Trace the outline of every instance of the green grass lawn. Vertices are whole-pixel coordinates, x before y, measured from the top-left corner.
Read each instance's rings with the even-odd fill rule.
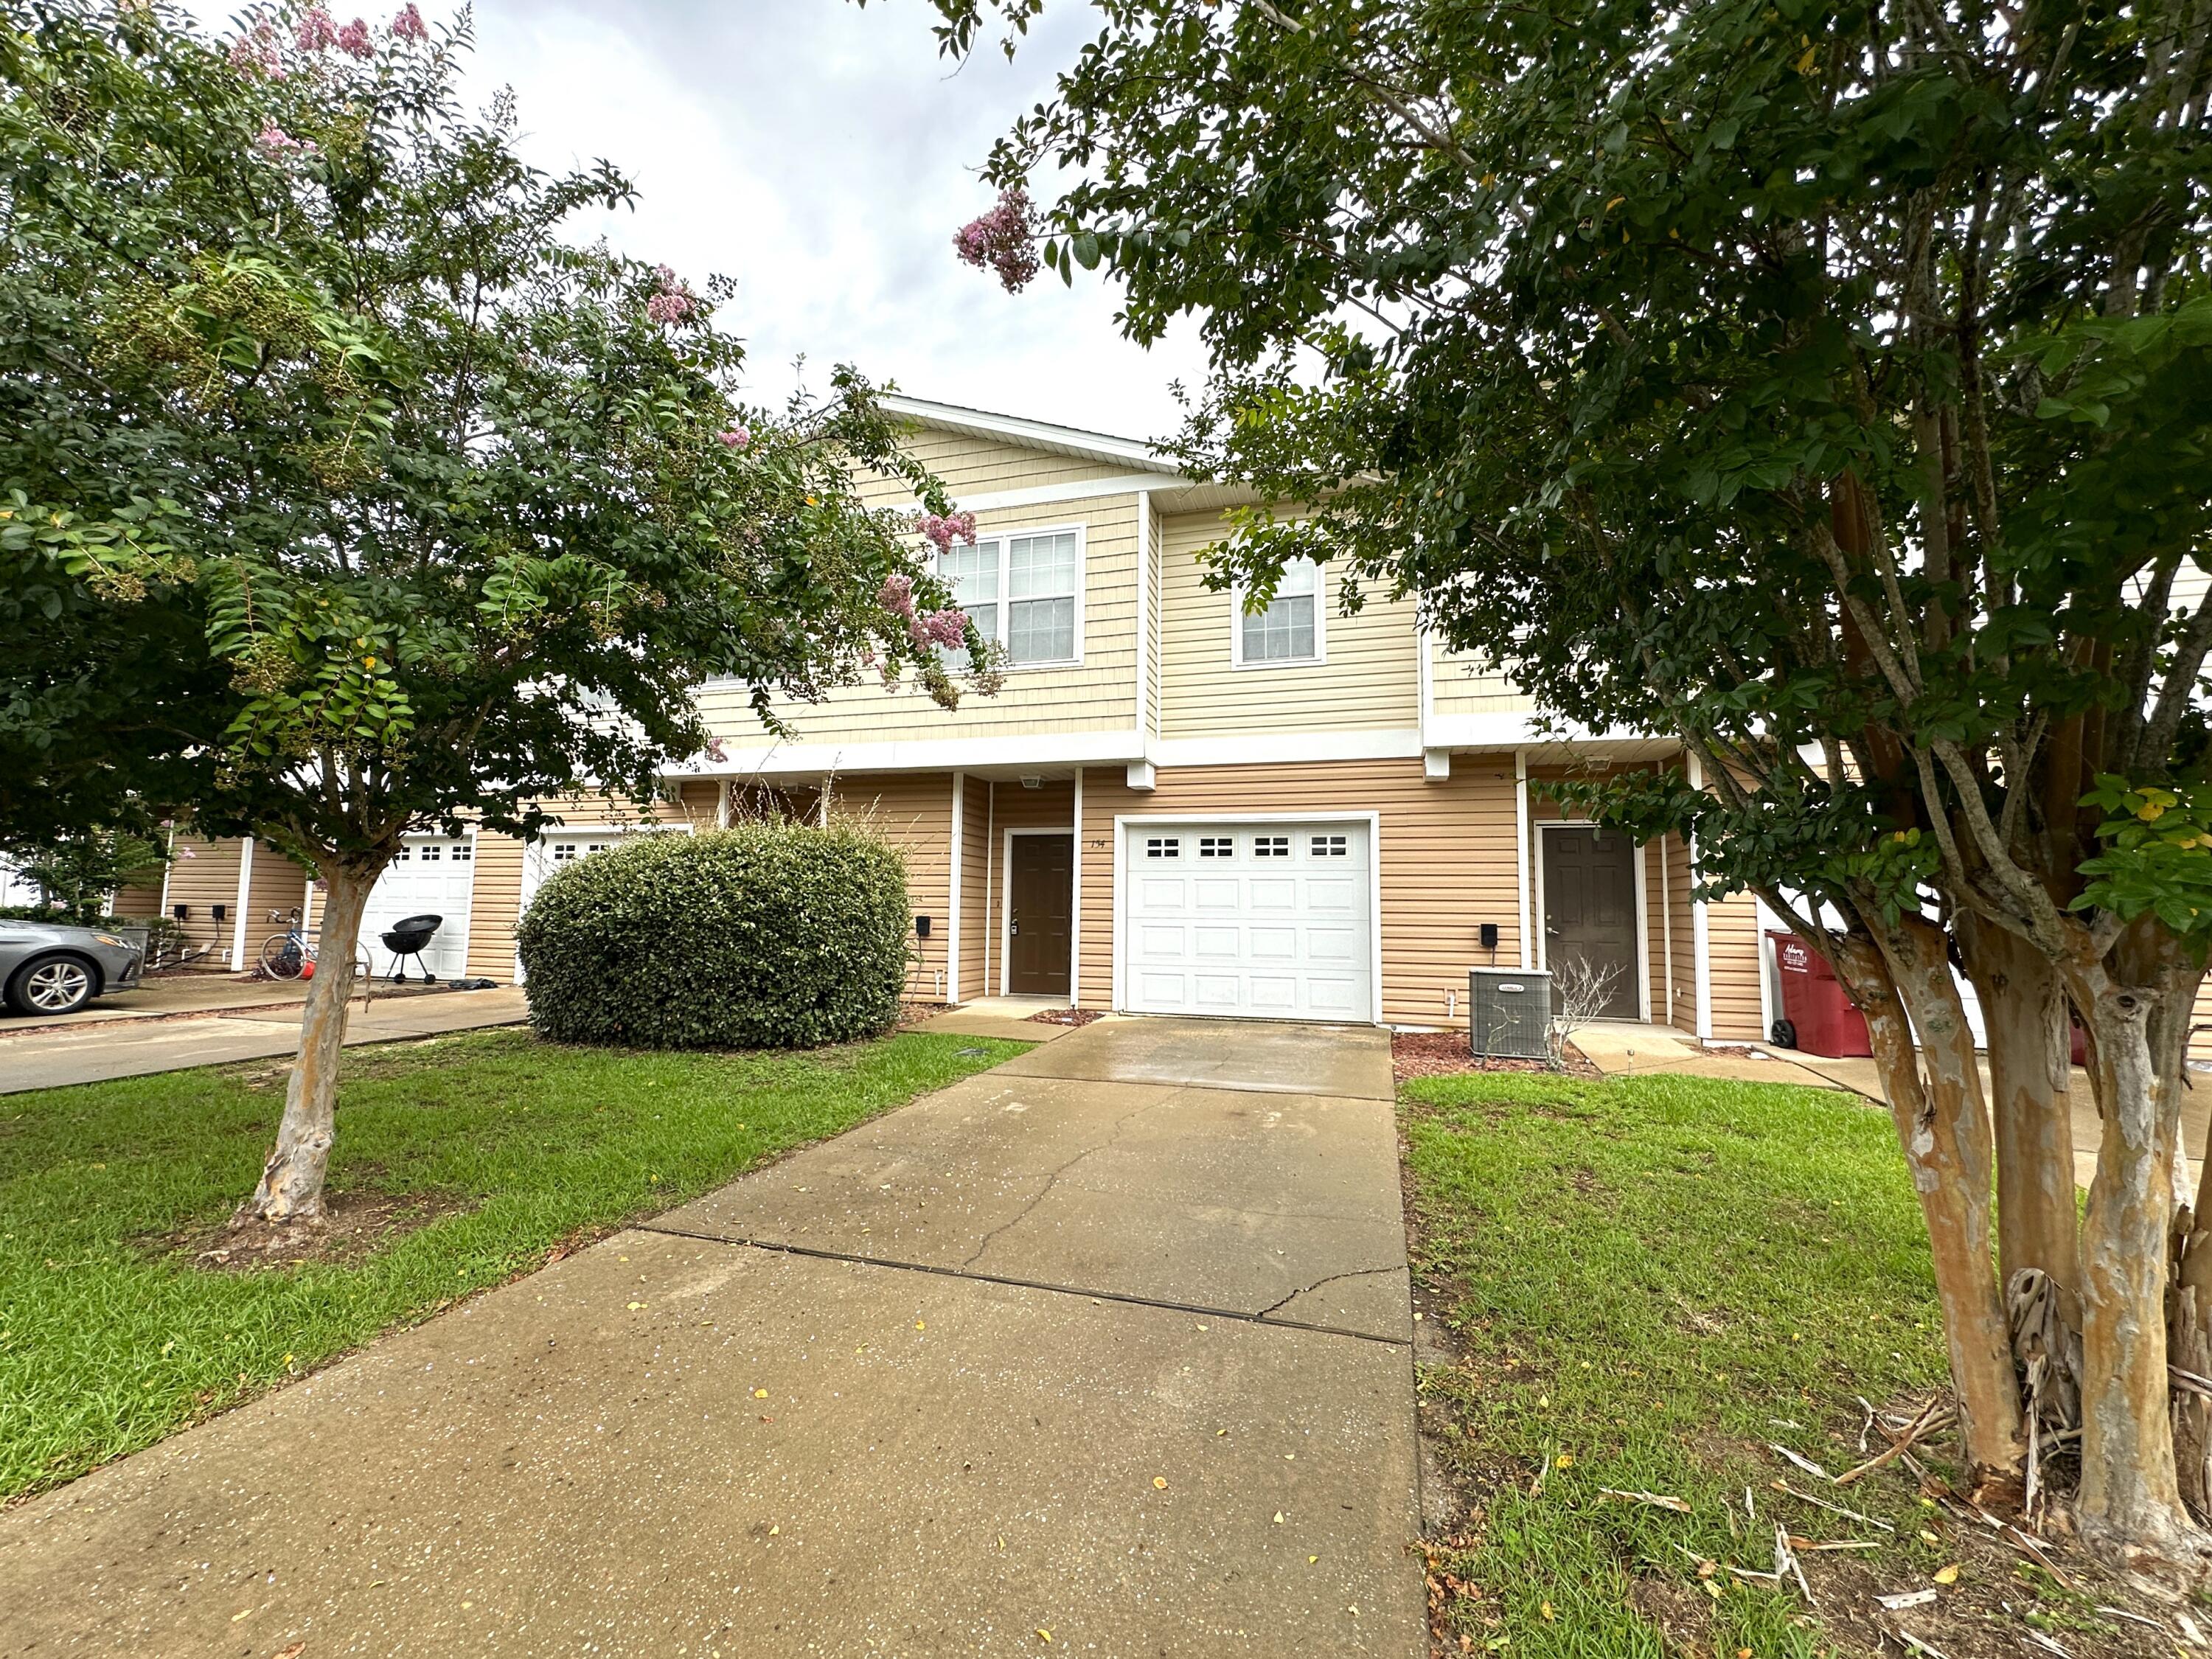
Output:
[[[205,1268],[158,1240],[218,1225],[253,1188],[282,1105],[283,1072],[265,1061],[0,1097],[0,1498],[62,1482],[542,1261],[556,1245],[684,1202],[795,1145],[839,1133],[884,1109],[1007,1059],[1029,1045],[914,1032],[837,1049],[789,1054],[647,1054],[555,1047],[514,1030],[348,1052],[331,1178],[333,1191],[419,1195],[456,1208],[351,1265],[303,1265],[246,1273]]]
[[[2018,1646],[2019,1618],[2081,1654],[2115,1652],[2134,1638],[1947,1508],[1925,1501],[1916,1480],[1893,1468],[1840,1492],[1789,1468],[1766,1444],[1785,1444],[1837,1474],[1861,1461],[1859,1395],[1878,1404],[1944,1382],[1947,1371],[1923,1224],[1887,1115],[1838,1092],[1677,1078],[1597,1082],[1496,1074],[1408,1083],[1401,1102],[1416,1206],[1415,1273],[1430,1319],[1443,1315],[1457,1355],[1422,1367],[1423,1416],[1475,1510],[1463,1533],[1432,1542],[1449,1645],[1534,1659],[1874,1651],[1873,1595],[1932,1587],[1947,1565],[1962,1567],[1935,1605],[1896,1620],[1951,1658]],[[1728,1565],[1771,1571],[1776,1517],[1801,1538],[1880,1540],[1880,1551],[1806,1556],[1820,1608],[1729,1574]],[[1825,1512],[1771,1490],[1776,1477],[1892,1523],[1894,1534]],[[1681,1498],[1689,1515],[1605,1497],[1601,1487]],[[1948,1440],[1924,1455],[1940,1474]]]

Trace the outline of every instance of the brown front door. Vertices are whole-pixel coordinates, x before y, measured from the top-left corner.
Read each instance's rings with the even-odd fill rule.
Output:
[[[1073,890],[1073,836],[1068,834],[1016,834],[1012,837],[1007,986],[1012,994],[1067,997],[1071,989],[1071,923]]]
[[[1579,966],[1584,973],[1612,970],[1601,1013],[1606,1018],[1634,1018],[1638,1010],[1638,981],[1636,969],[1635,848],[1621,832],[1578,828],[1545,830],[1541,837],[1544,863],[1547,964],[1554,975],[1554,997],[1563,989],[1559,979]]]

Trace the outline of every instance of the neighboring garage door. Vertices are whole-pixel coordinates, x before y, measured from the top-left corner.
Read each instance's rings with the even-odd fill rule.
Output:
[[[1376,1018],[1374,1003],[1373,852],[1369,822],[1359,821],[1125,822],[1122,938],[1124,1004],[1132,1012],[1364,1022]]]
[[[444,918],[439,930],[422,953],[419,967],[410,959],[404,965],[411,978],[425,969],[439,979],[461,978],[465,973],[474,866],[472,838],[410,836],[371,891],[360,934],[374,973],[386,976],[393,971],[393,957],[383,945],[381,935],[399,919],[422,914],[435,914]]]

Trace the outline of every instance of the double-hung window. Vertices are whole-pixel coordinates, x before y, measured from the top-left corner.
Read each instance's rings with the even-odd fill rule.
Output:
[[[1258,613],[1245,611],[1239,589],[1234,653],[1236,666],[1252,666],[1319,661],[1323,654],[1320,568],[1311,560],[1299,559],[1286,562],[1271,602]]]
[[[981,538],[972,546],[957,545],[938,556],[938,573],[952,589],[955,603],[970,616],[982,637],[1003,646],[1007,661],[1012,666],[1072,663],[1079,659],[1079,547],[1076,531]]]

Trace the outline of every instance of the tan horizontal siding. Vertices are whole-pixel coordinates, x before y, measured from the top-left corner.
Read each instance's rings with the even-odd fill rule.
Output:
[[[1324,568],[1319,603],[1322,661],[1240,669],[1234,665],[1232,635],[1239,617],[1234,594],[1207,588],[1197,555],[1223,535],[1225,523],[1218,514],[1186,514],[1163,520],[1160,595],[1160,735],[1169,739],[1231,735],[1254,732],[1339,731],[1411,728],[1419,722],[1417,613],[1412,602],[1374,595],[1356,616],[1339,615],[1340,578]]]
[[[836,781],[831,800],[831,814],[863,823],[901,852],[906,862],[909,917],[927,915],[933,918],[932,937],[922,940],[909,932],[908,995],[920,1000],[938,999],[950,933],[951,786],[949,774],[842,776]]]
[[[994,696],[967,690],[957,709],[942,709],[911,681],[887,692],[872,675],[859,684],[834,688],[818,703],[778,698],[774,707],[799,744],[854,744],[899,740],[940,740],[1133,729],[1135,725],[1137,497],[1123,495],[1036,508],[1003,509],[978,515],[980,529],[993,534],[1045,531],[1079,525],[1084,528],[1080,662],[1073,666],[1011,669]],[[697,702],[710,728],[738,754],[774,748],[739,685],[703,687]]]
[[[110,914],[118,918],[138,920],[152,919],[161,915],[161,886],[160,875],[156,874],[152,878],[124,884],[114,893],[108,908]]]
[[[1464,1001],[1468,968],[1487,959],[1478,945],[1480,924],[1494,921],[1500,929],[1499,960],[1517,962],[1519,951],[1516,797],[1511,771],[1481,766],[1457,766],[1449,782],[1429,782],[1419,760],[1162,769],[1150,794],[1128,790],[1122,771],[1094,769],[1086,773],[1080,854],[1083,887],[1080,992],[1085,1006],[1106,1006],[1113,988],[1114,817],[1117,813],[1228,816],[1256,811],[1374,811],[1379,814],[1380,917],[1383,1016],[1389,1024],[1443,1025],[1452,1000]]]
[[[991,915],[991,785],[986,781],[963,776],[961,860],[959,999],[966,1000],[987,994]]]
[[[1761,1021],[1760,963],[1756,901],[1749,895],[1740,893],[1707,907],[1712,1039],[1720,1042],[1756,1042],[1767,1037]]]
[[[235,966],[231,958],[243,841],[234,838],[213,842],[197,836],[179,835],[174,838],[168,896],[171,915],[181,904],[190,911],[181,926],[185,947],[191,950],[215,947],[190,964],[196,968],[221,969]],[[219,924],[213,920],[212,908],[217,904],[226,908],[226,919]]]
[[[923,428],[911,435],[902,446],[906,453],[937,476],[956,503],[969,497],[1017,489],[1040,489],[1121,476],[1136,470],[1133,466],[1099,463],[986,439]],[[856,483],[862,499],[871,506],[900,507],[913,505],[916,498],[902,479],[869,469],[860,470]]]

